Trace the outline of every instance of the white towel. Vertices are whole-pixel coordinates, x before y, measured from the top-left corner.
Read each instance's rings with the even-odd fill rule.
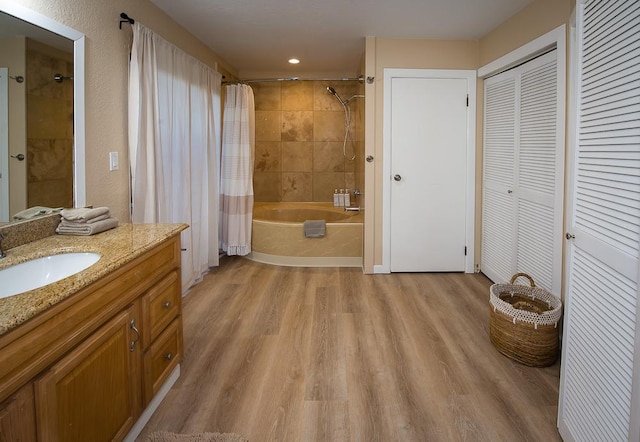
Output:
[[[118,219],[109,217],[110,218],[92,223],[69,223],[66,225],[62,225],[62,221],[57,227],[56,232],[63,235],[72,235],[87,236],[103,232],[118,226]]]
[[[85,221],[72,221],[66,220],[65,218],[61,218],[60,225],[67,227],[75,227],[79,225],[93,224],[94,223],[111,218],[111,214],[104,214],[87,220]]]
[[[326,232],[326,224],[325,220],[306,220],[303,226],[305,238],[317,238],[324,237]]]
[[[77,208],[63,209],[60,214],[64,220],[70,221],[87,222],[92,219],[105,215],[109,215],[110,212],[108,207],[100,207],[96,208]]]

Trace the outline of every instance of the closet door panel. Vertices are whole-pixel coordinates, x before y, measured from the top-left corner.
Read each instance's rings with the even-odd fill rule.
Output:
[[[638,300],[639,294],[640,250],[640,110],[638,104],[640,85],[640,65],[637,61],[640,50],[640,4],[636,1],[615,0],[604,2],[590,0],[578,3],[576,11],[578,27],[577,144],[573,162],[574,176],[569,212],[569,232],[575,236],[568,244],[567,284],[559,415],[559,430],[566,440],[640,440],[640,340]]]
[[[515,211],[513,193],[515,186],[515,172],[514,167],[516,147],[516,94],[517,86],[515,73],[511,70],[485,80],[484,172],[483,177],[483,227],[481,269],[492,280],[498,282],[507,281],[515,271]]]
[[[562,180],[558,167],[564,163],[560,157],[564,140],[559,140],[558,121],[558,87],[556,55],[554,50],[521,66],[519,112],[519,140],[517,156],[517,194],[518,202],[517,269],[531,275],[538,285],[556,294],[560,293],[560,276],[561,268],[555,257],[561,256],[562,236],[561,215],[555,213],[556,200],[562,197],[562,187],[558,185]]]

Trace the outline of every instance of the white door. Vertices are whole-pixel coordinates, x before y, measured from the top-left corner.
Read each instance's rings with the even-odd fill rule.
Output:
[[[467,106],[468,80],[461,78],[392,78],[391,83],[391,151],[390,230],[390,270],[394,272],[465,271],[467,163]]]
[[[9,170],[8,163],[9,159],[8,144],[8,68],[0,68],[0,222],[9,222]]]
[[[568,218],[567,276],[559,412],[559,431],[565,440],[594,440],[640,441],[640,310],[638,304],[640,293],[640,125],[640,72],[638,60],[640,53],[640,6],[637,1],[612,0],[605,2],[591,0],[577,3],[576,14],[578,27],[577,100],[574,106],[577,123],[575,150],[572,160],[573,172]]]

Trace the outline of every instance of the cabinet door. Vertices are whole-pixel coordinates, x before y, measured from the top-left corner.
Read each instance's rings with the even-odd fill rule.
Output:
[[[36,442],[34,397],[33,384],[29,383],[4,403],[0,405],[0,442]]]
[[[131,326],[137,322],[138,306],[122,311],[46,372],[36,383],[36,405],[38,421],[38,439],[42,441],[107,441],[123,439],[141,412],[140,383],[140,371],[141,355],[138,332]]]

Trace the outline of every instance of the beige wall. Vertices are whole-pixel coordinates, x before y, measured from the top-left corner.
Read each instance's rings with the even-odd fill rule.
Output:
[[[350,102],[351,120],[350,138],[346,146],[346,159],[342,152],[345,133],[345,112],[338,100],[327,92],[327,86],[332,86],[344,100],[363,92],[363,85],[356,81],[289,81],[252,83],[255,97],[256,119],[256,143],[254,169],[254,188],[255,200],[259,202],[288,201],[312,201],[329,202],[333,200],[334,189],[363,189],[364,138],[362,112],[364,100],[357,98]]]
[[[108,1],[98,0],[23,0],[18,3],[86,34],[85,72],[86,84],[86,176],[87,204],[111,207],[113,214],[122,221],[129,221],[129,179],[127,149],[127,93],[128,63],[132,37],[130,28],[126,23],[121,31],[118,27],[119,13],[125,12],[179,47],[208,64],[220,63],[219,71],[230,77],[229,67],[204,45],[147,0],[112,0]],[[119,152],[121,168],[117,171],[109,171],[107,154],[111,151]]]
[[[9,91],[9,155],[26,154],[26,82],[20,83],[10,79],[8,87]],[[0,67],[7,67],[11,77],[21,76],[26,78],[26,40],[24,36],[11,37],[13,38],[0,39]],[[20,162],[10,157],[9,166],[9,187],[10,191],[9,204],[9,216],[27,208],[27,194],[26,161]]]
[[[516,14],[501,24],[479,40],[479,67],[483,66],[496,59],[516,49],[563,24],[567,24],[575,1],[571,0],[535,0]]]

